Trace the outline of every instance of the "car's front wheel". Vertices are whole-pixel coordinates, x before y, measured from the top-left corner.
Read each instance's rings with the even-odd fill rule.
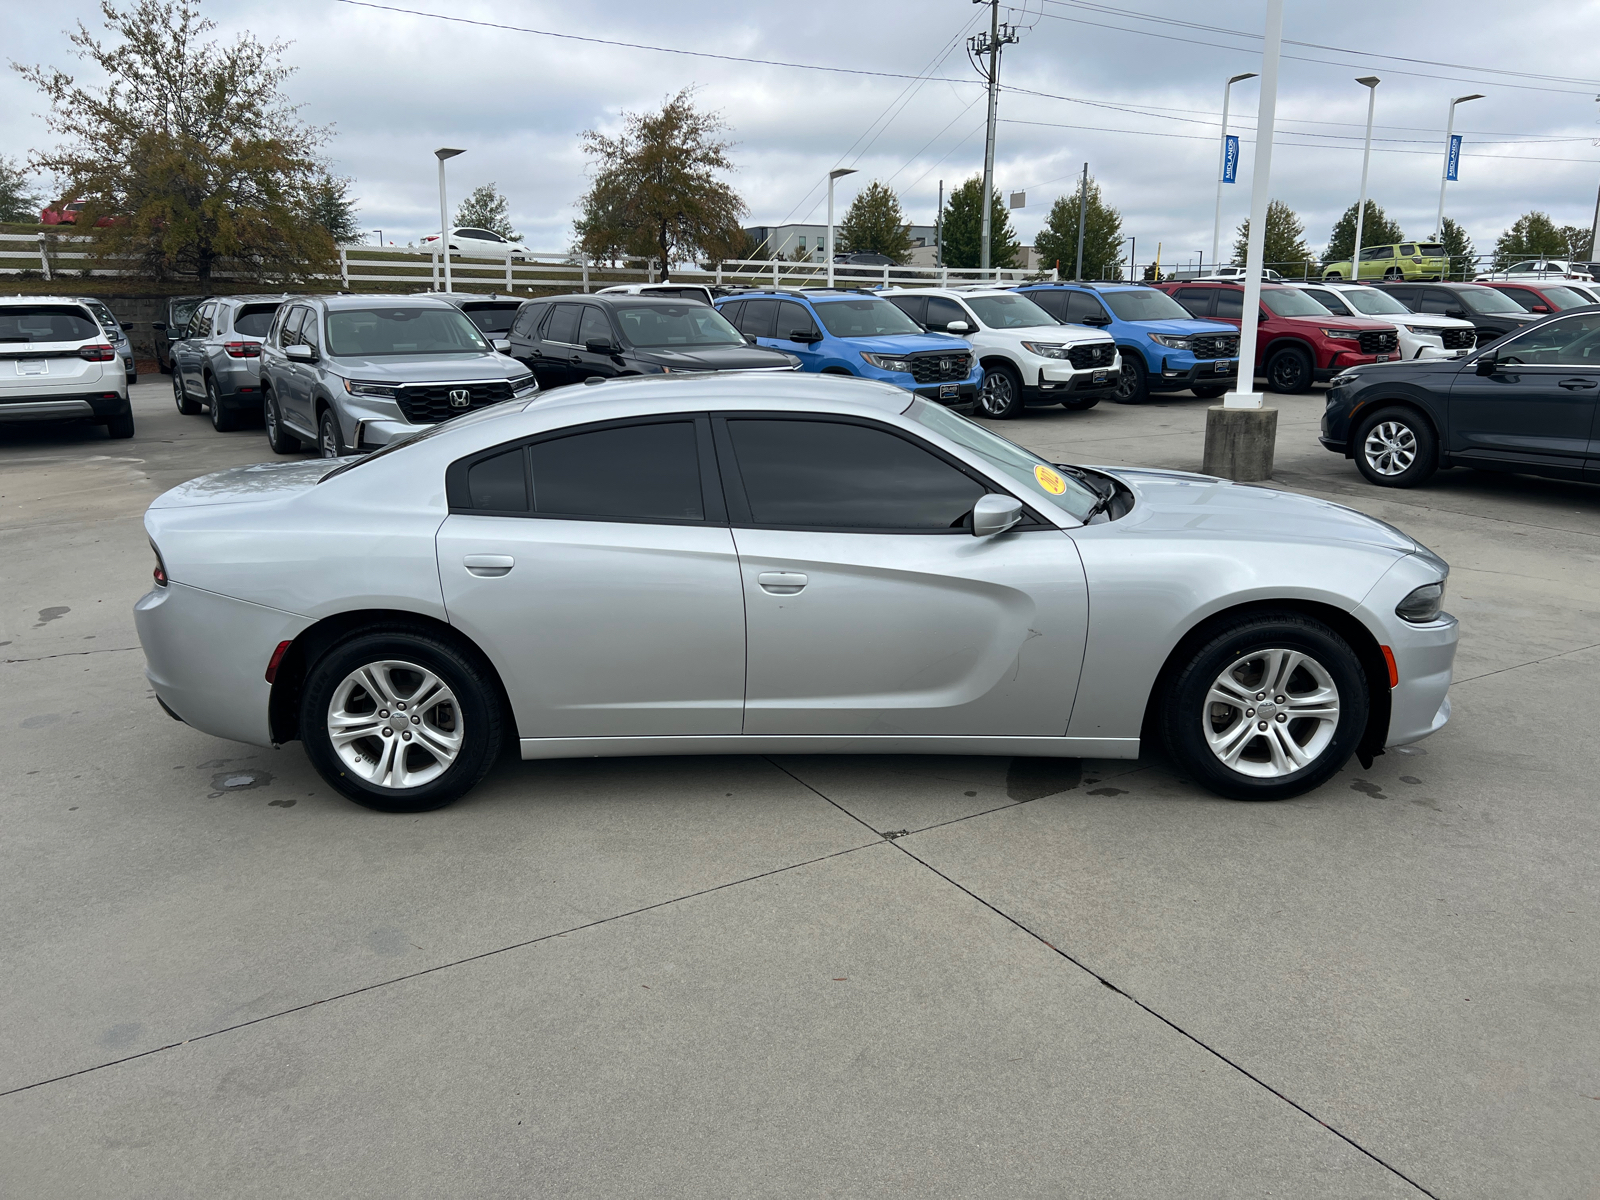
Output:
[[[977,406],[980,415],[990,419],[1007,419],[1020,415],[1023,408],[1021,379],[1013,368],[1006,364],[997,364],[987,369],[980,389]]]
[[[1160,720],[1169,751],[1181,768],[1218,794],[1241,800],[1279,800],[1310,791],[1334,775],[1355,751],[1367,724],[1369,704],[1366,676],[1357,654],[1334,629],[1308,616],[1287,612],[1242,615],[1227,623],[1182,665],[1167,693]]]
[[[1437,471],[1439,462],[1437,438],[1431,426],[1414,411],[1406,408],[1389,408],[1374,413],[1359,426],[1356,436],[1354,458],[1358,469],[1369,482],[1385,487],[1408,488],[1423,484]]]
[[[1124,349],[1119,351],[1120,365],[1120,373],[1114,396],[1118,404],[1136,404],[1144,402],[1148,397],[1148,372],[1139,354],[1134,351]]]
[[[1203,385],[1197,384],[1191,386],[1190,390],[1194,396],[1200,399],[1213,399],[1223,396],[1230,389],[1225,385]]]
[[[324,408],[319,417],[318,432],[318,456],[325,459],[338,459],[346,454],[336,417],[331,409]]]
[[[1314,376],[1313,364],[1310,356],[1305,350],[1295,347],[1286,347],[1275,352],[1267,361],[1266,371],[1269,387],[1275,392],[1282,394],[1302,393],[1310,389]]]
[[[193,415],[200,412],[201,405],[188,396],[180,374],[175,369],[172,373],[172,379],[176,406],[179,413],[185,415]]]
[[[280,405],[276,393],[269,389],[265,391],[263,398],[263,423],[270,448],[277,454],[289,454],[299,452],[301,448],[300,439],[288,431],[283,424]]]
[[[313,765],[332,787],[363,806],[387,812],[421,812],[448,805],[475,785],[492,765],[504,736],[498,692],[485,666],[442,641],[418,631],[394,630],[359,635],[331,650],[310,669],[302,693],[299,731]]]

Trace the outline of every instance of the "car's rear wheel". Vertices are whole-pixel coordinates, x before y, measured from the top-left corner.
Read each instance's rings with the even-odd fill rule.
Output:
[[[1314,369],[1310,355],[1304,350],[1297,347],[1286,347],[1275,352],[1267,361],[1266,371],[1269,387],[1275,392],[1282,394],[1302,393],[1310,389],[1314,376]]]
[[[1385,270],[1383,278],[1387,281],[1398,281],[1403,279],[1403,271],[1398,268],[1392,267]]]
[[[1148,372],[1139,354],[1122,348],[1119,352],[1120,372],[1114,395],[1117,404],[1135,404],[1144,402],[1148,397]]]
[[[287,431],[283,424],[281,410],[275,392],[267,389],[263,398],[263,422],[269,446],[275,454],[290,454],[299,452],[302,448],[299,438]]]
[[[135,432],[134,419],[131,410],[108,419],[105,423],[108,435],[111,439],[127,439],[133,437]]]
[[[1376,412],[1361,423],[1356,434],[1354,459],[1359,470],[1368,481],[1380,486],[1402,488],[1415,487],[1427,481],[1437,471],[1439,460],[1437,438],[1431,426],[1411,409],[1390,408]]]
[[[175,402],[178,412],[183,415],[195,415],[201,411],[200,403],[191,399],[187,394],[180,374],[174,369],[172,376]]]
[[[987,368],[979,393],[977,406],[980,415],[990,419],[1009,419],[1020,415],[1023,408],[1021,379],[1013,368],[1006,364],[997,364]]]
[[[1316,788],[1338,771],[1355,751],[1367,723],[1369,704],[1366,676],[1357,654],[1335,630],[1311,617],[1289,612],[1241,615],[1226,624],[1183,664],[1168,691],[1160,722],[1170,752],[1179,765],[1212,791],[1239,800],[1279,800]]]
[[[1342,279],[1342,273],[1338,271],[1329,271],[1324,274],[1323,279],[1326,281],[1337,281]]]
[[[492,765],[504,735],[499,696],[486,668],[448,644],[420,632],[393,630],[357,636],[332,650],[310,668],[302,694],[299,729],[310,760],[329,785],[363,806],[387,812],[422,812],[447,805],[475,786]]]
[[[206,379],[207,401],[212,427],[219,432],[230,432],[238,429],[239,421],[237,412],[226,407],[221,397],[214,378],[208,375]]]

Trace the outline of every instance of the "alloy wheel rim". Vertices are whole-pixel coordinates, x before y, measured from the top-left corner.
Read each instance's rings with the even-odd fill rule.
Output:
[[[1201,716],[1202,733],[1214,755],[1226,767],[1239,774],[1264,779],[1281,778],[1307,768],[1320,757],[1334,738],[1341,711],[1337,686],[1322,663],[1303,652],[1274,647],[1243,655],[1218,675],[1209,689]]]
[[[177,404],[181,407],[186,400],[186,396],[179,376],[175,367],[172,374],[173,381],[174,397]]]
[[[995,372],[985,376],[982,387],[983,408],[987,415],[997,416],[1005,412],[1010,406],[1012,398],[1012,391],[1009,379],[1003,373]]]
[[[1132,365],[1128,355],[1124,354],[1119,356],[1120,374],[1115,394],[1118,400],[1131,399],[1136,393],[1136,373],[1137,368]]]
[[[1274,379],[1281,387],[1292,387],[1299,382],[1301,373],[1299,367],[1299,360],[1294,358],[1287,358],[1279,360],[1274,369]]]
[[[1363,444],[1363,454],[1366,464],[1377,474],[1387,477],[1397,476],[1410,469],[1416,460],[1418,451],[1416,433],[1406,424],[1396,421],[1385,421],[1374,425],[1368,432]]]
[[[331,422],[324,420],[321,429],[321,435],[319,439],[321,457],[331,459],[339,457],[336,437]]]
[[[276,442],[278,421],[275,397],[269,393],[264,402],[263,411],[263,420],[270,440]]]
[[[211,422],[214,427],[218,427],[221,420],[221,402],[214,381],[207,379],[207,399]]]
[[[334,690],[327,711],[327,732],[334,751],[347,769],[370,785],[399,791],[424,786],[442,776],[458,758],[463,744],[463,725],[459,705],[452,690],[435,674],[418,665],[400,660],[380,660],[364,665],[349,673]]]

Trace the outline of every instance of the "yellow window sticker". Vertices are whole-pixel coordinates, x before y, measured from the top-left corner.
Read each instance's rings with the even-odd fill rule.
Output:
[[[1039,465],[1034,468],[1034,474],[1038,483],[1044,490],[1053,495],[1062,495],[1066,489],[1066,482],[1058,473],[1043,465]]]

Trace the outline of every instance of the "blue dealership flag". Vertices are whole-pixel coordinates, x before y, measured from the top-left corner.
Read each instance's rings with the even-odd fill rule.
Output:
[[[1447,170],[1446,177],[1448,181],[1457,181],[1459,176],[1459,163],[1462,140],[1462,135],[1451,135],[1447,159]]]
[[[1239,138],[1234,135],[1225,135],[1223,178],[1224,183],[1232,184],[1236,182],[1239,154]]]

